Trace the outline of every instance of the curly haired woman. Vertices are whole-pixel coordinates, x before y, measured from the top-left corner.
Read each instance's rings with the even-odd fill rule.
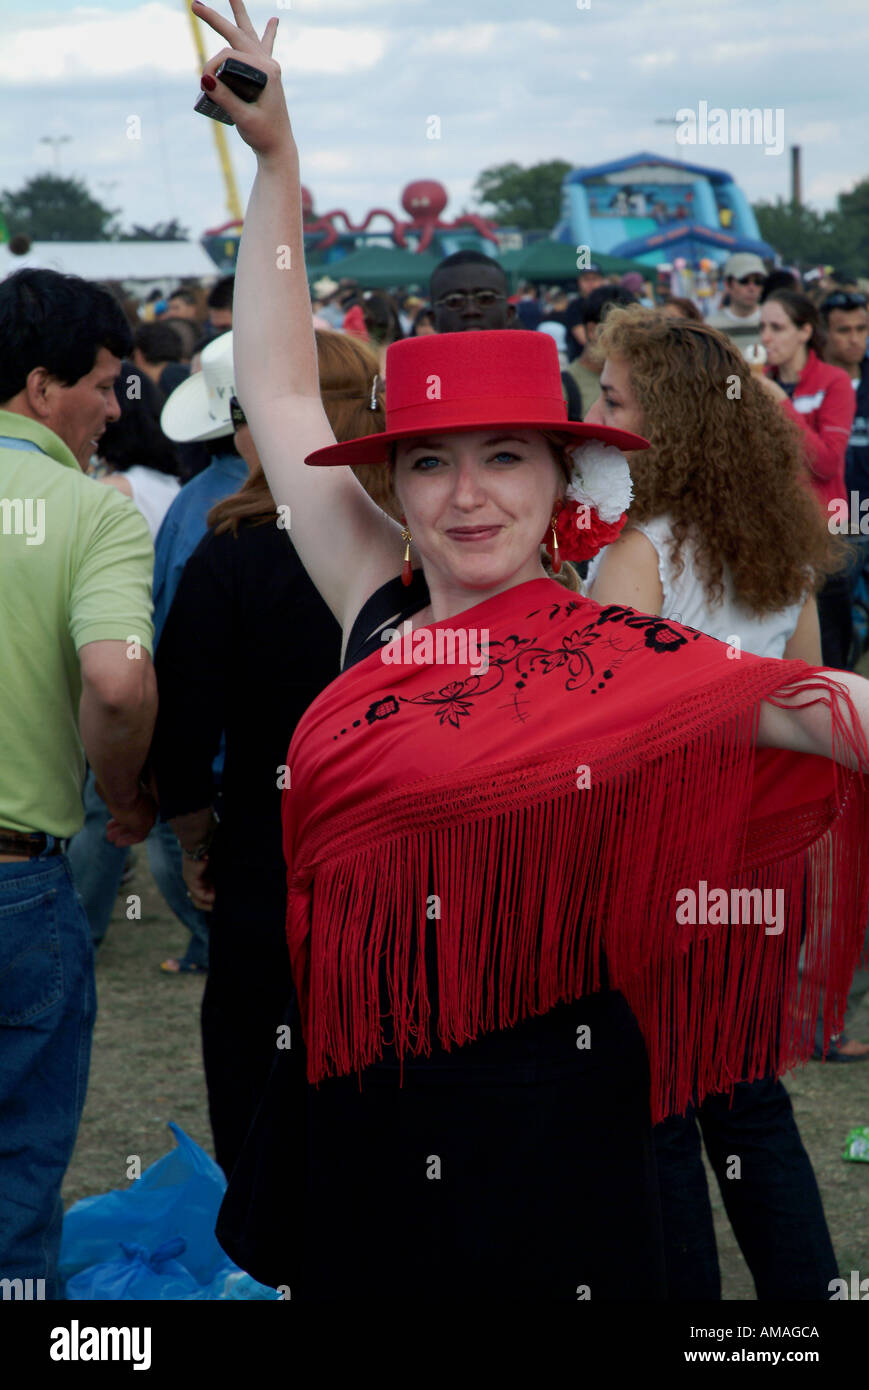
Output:
[[[595,602],[628,604],[688,624],[727,643],[729,657],[739,660],[743,651],[822,664],[815,592],[827,569],[835,566],[838,550],[807,487],[800,436],[725,336],[709,326],[671,320],[634,306],[611,313],[600,335],[601,397],[588,418],[644,434],[652,447],[632,457],[633,502],[622,535],[591,561],[588,580]],[[720,1299],[720,1279],[713,1223],[697,1127],[698,1123],[735,1233],[752,1272],[759,1298],[826,1298],[837,1269],[817,1186],[784,1086],[772,1076],[737,1085],[732,1098],[713,1094],[684,1116],[667,1118],[655,1131],[670,1299]],[[746,1163],[738,1181],[733,1180],[733,1156]]]
[[[807,486],[799,433],[775,405],[724,335],[709,326],[666,318],[652,310],[633,306],[612,311],[600,334],[601,396],[586,419],[645,434],[651,447],[631,457],[633,500],[623,534],[591,562],[588,579],[596,602],[620,602],[694,626],[734,646],[764,656],[796,658],[821,663],[815,595],[825,574],[837,568],[840,548],[828,532]]]

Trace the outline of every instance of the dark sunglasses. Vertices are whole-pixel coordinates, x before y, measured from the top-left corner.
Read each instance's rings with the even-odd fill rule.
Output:
[[[498,301],[505,299],[505,295],[491,290],[482,289],[466,292],[457,291],[449,293],[434,301],[438,307],[445,307],[452,310],[458,310],[464,307],[468,300],[473,300],[479,308],[491,307]]]
[[[836,291],[827,297],[822,304],[822,311],[827,311],[835,309],[843,309],[850,310],[867,307],[867,297],[864,293],[841,291]]]
[[[765,282],[765,277],[753,274],[739,280],[740,285],[751,285],[764,286]]]
[[[235,430],[247,424],[246,417],[237,399],[234,395],[230,397],[230,413],[232,422]]]

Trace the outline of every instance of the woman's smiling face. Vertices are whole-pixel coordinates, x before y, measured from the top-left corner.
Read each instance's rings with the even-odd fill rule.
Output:
[[[434,578],[440,586],[472,590],[496,589],[542,576],[539,546],[565,484],[548,442],[538,432],[505,426],[470,432],[435,434],[401,443],[396,448],[393,487],[424,566],[430,589]]]

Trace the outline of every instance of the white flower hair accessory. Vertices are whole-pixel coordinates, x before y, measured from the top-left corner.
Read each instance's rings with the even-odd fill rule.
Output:
[[[615,447],[596,440],[589,440],[569,452],[573,465],[573,479],[567,488],[567,496],[581,506],[585,505],[595,510],[603,522],[613,525],[628,509],[633,497],[632,480],[627,460],[622,452]]]
[[[573,474],[567,488],[564,503],[557,512],[542,543],[550,554],[554,574],[559,572],[561,560],[583,561],[591,559],[600,549],[614,541],[623,529],[633,493],[630,471],[625,455],[613,446],[592,439],[569,451]]]

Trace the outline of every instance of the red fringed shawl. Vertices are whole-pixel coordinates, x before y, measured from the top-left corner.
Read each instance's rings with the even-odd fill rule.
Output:
[[[288,755],[291,787],[284,797],[285,849],[289,871],[288,940],[304,1025],[310,1082],[363,1069],[380,1056],[385,1038],[403,1055],[429,1052],[432,1024],[424,945],[426,930],[436,932],[438,1037],[448,1049],[599,988],[602,952],[610,986],[623,991],[642,1028],[651,1062],[653,1118],[681,1111],[693,1095],[729,1090],[735,1081],[783,1071],[810,1055],[820,1008],[827,1036],[840,1027],[869,909],[866,777],[829,759],[754,747],[760,701],[828,705],[837,757],[869,769],[866,741],[847,693],[831,672],[741,653],[689,628],[615,606],[604,608],[543,578],[517,586],[441,623],[434,623],[348,669],[317,698],[297,727]],[[457,665],[425,664],[424,657],[465,655],[435,642],[438,631],[476,630],[489,652],[485,672],[474,647]]]

